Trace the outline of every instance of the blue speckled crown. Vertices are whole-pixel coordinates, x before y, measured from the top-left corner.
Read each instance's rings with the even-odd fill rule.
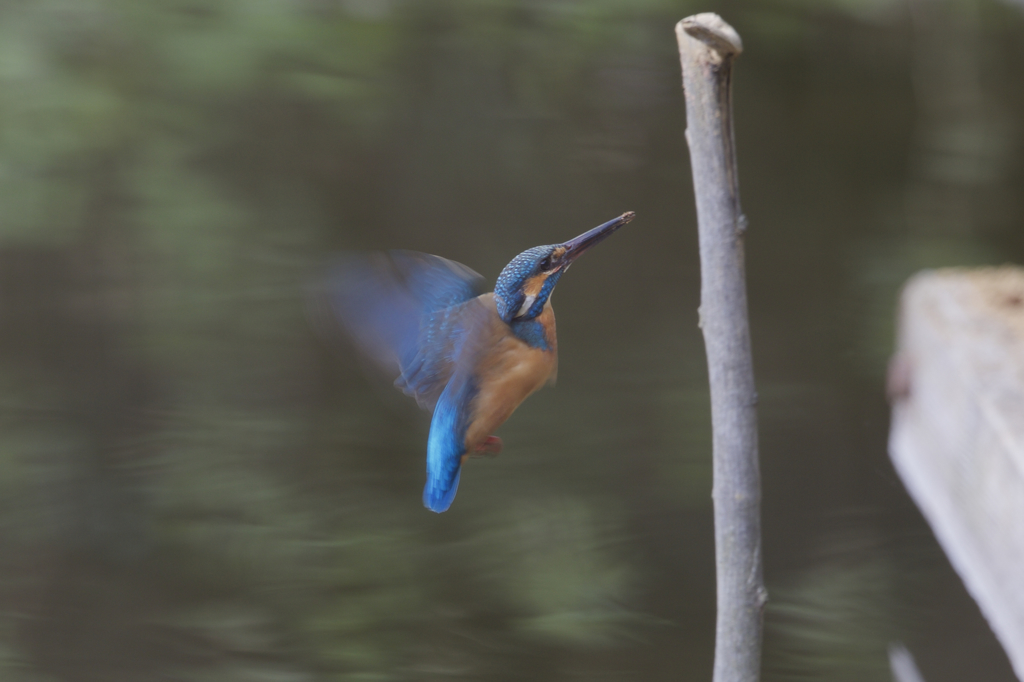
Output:
[[[500,273],[495,286],[495,298],[498,314],[504,320],[509,323],[525,299],[523,288],[526,282],[532,275],[537,274],[539,263],[559,245],[542,245],[526,250],[515,257]],[[533,305],[524,317],[531,318],[539,314],[562,272],[556,272],[549,277]]]

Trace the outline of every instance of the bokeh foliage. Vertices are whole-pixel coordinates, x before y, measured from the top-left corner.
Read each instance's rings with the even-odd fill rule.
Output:
[[[612,32],[608,20],[625,11],[616,5],[539,10],[502,3],[451,3],[428,7],[375,2],[6,2],[1,9],[0,238],[6,261],[28,263],[5,276],[4,298],[20,330],[9,332],[2,374],[9,426],[3,442],[3,657],[4,679],[167,679],[426,678],[454,669],[505,672],[461,637],[513,650],[517,641],[548,649],[600,641],[630,615],[626,603],[634,581],[621,547],[621,522],[597,509],[594,499],[548,489],[502,509],[468,498],[473,514],[446,531],[418,505],[423,422],[405,412],[398,433],[365,398],[365,382],[309,331],[304,292],[333,248],[360,240],[360,201],[395,173],[396,148],[414,138],[418,107],[429,106],[436,90],[463,88],[452,52],[476,55],[483,67],[461,69],[466,78],[501,76],[516,107],[529,116],[559,114],[575,102],[563,92],[585,72]],[[404,466],[396,484],[383,475]],[[541,56],[559,68],[538,68]],[[543,20],[524,32],[518,23]]]

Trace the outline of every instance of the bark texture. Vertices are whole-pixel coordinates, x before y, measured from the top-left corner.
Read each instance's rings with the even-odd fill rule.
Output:
[[[717,582],[717,616],[714,682],[757,682],[760,670],[763,607],[767,598],[762,575],[759,472],[755,390],[745,283],[743,236],[746,225],[740,206],[731,106],[732,64],[743,48],[737,32],[716,14],[705,13],[683,19],[676,27],[683,76],[687,121],[686,138],[690,149],[698,222],[702,281],[700,317],[709,367],[713,434],[714,506]]]

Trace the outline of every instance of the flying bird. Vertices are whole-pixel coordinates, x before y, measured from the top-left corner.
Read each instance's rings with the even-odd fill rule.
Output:
[[[465,458],[501,451],[501,440],[492,434],[529,395],[554,379],[557,367],[557,343],[554,314],[550,299],[554,286],[579,256],[632,220],[636,214],[628,212],[563,243],[533,247],[519,254],[502,270],[492,293],[483,293],[483,277],[468,267],[437,256],[409,251],[344,256],[332,270],[327,281],[327,304],[361,353],[396,378],[394,384],[432,414],[427,446],[427,479],[423,494],[424,506],[438,513],[448,510],[455,496]]]

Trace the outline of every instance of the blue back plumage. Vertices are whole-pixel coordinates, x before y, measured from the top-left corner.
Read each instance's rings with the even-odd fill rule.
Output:
[[[536,319],[515,319],[511,322],[510,326],[514,335],[532,347],[547,351],[552,350],[548,340],[548,333],[544,326]]]

